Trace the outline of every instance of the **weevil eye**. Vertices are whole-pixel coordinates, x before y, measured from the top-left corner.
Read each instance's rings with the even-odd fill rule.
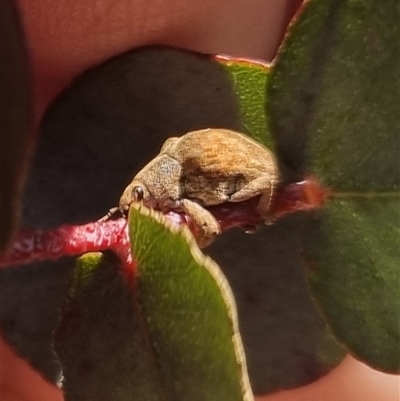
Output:
[[[139,202],[139,201],[143,200],[144,196],[144,191],[142,187],[140,186],[135,186],[132,191],[132,195],[135,202]]]

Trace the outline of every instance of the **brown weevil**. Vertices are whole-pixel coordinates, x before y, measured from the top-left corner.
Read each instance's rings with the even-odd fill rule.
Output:
[[[190,132],[180,137],[173,137],[166,140],[159,154],[137,173],[120,198],[119,209],[125,215],[132,202],[142,202],[145,206],[165,212],[172,210],[182,212],[191,218],[204,233],[202,244],[208,244],[220,231],[219,223],[206,207],[227,202],[241,202],[260,195],[257,210],[267,223],[270,219],[269,212],[271,200],[278,181],[278,170],[275,158],[271,151],[259,143],[240,133],[226,129],[205,129]]]

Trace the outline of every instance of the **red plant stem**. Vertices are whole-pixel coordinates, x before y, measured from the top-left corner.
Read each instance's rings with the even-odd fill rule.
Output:
[[[128,265],[132,265],[132,258],[130,253],[129,240],[126,220],[121,218],[104,222],[95,222],[79,226],[71,226],[65,225],[55,229],[44,230],[40,229],[23,229],[19,231],[10,250],[4,255],[0,256],[0,267],[46,260],[55,260],[63,256],[75,256],[83,254],[87,252],[94,252],[108,249],[112,250],[120,257],[122,261]]]
[[[121,218],[116,220],[100,221],[78,226],[71,226],[65,225],[58,228],[49,230],[35,229],[24,229],[20,230],[10,250],[0,257],[0,267],[29,263],[46,260],[54,260],[66,256],[77,256],[89,252],[103,251],[109,249],[114,251],[128,270],[133,271],[134,264],[131,253],[126,219]],[[289,213],[320,208],[330,194],[329,190],[322,187],[316,179],[309,177],[303,181],[289,184],[278,190],[272,203],[270,213],[271,220],[275,220]],[[207,208],[220,223],[221,230],[225,231],[233,227],[241,227],[249,230],[265,220],[258,212],[257,207],[260,197],[256,197],[240,203],[226,203]],[[193,222],[189,217],[171,210],[165,217],[175,225],[187,224],[194,234],[198,233],[199,227],[194,226]]]
[[[328,198],[333,193],[330,189],[322,187],[320,183],[315,178],[311,176],[300,182],[291,183],[279,189],[275,199],[271,206],[271,214],[274,219],[278,219],[284,215],[300,211],[304,211],[321,208]]]

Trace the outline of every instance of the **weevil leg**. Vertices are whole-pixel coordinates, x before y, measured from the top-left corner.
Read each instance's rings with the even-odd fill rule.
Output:
[[[265,218],[266,222],[270,222],[269,214],[269,210],[273,189],[274,184],[269,176],[262,176],[254,180],[249,183],[237,192],[231,195],[229,202],[241,202],[252,198],[256,196],[261,195],[260,200],[258,204],[257,209],[260,215]]]
[[[198,242],[200,247],[204,247],[210,244],[213,240],[215,236],[221,233],[221,229],[219,224],[212,214],[197,203],[188,199],[184,199],[179,202],[179,206],[185,214],[189,216],[193,221],[196,227],[197,227],[201,230],[201,234],[199,235]]]
[[[271,190],[266,190],[266,191],[262,193],[259,202],[257,206],[257,210],[258,212],[264,219],[265,224],[269,225],[273,223],[273,221],[271,217],[270,210],[269,212],[272,197],[272,193]]]
[[[119,207],[114,207],[110,209],[109,210],[106,215],[105,215],[97,221],[100,222],[104,222],[118,217],[118,215],[122,215],[121,211],[120,211]]]

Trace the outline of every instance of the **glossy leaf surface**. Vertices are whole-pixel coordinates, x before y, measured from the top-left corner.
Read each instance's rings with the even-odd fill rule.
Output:
[[[63,315],[63,321],[57,337],[59,341],[58,353],[64,366],[66,400],[193,400],[206,401],[210,400],[249,401],[253,399],[249,384],[241,339],[238,330],[236,308],[230,288],[216,264],[200,252],[189,233],[171,228],[160,215],[145,209],[138,210],[132,209],[130,215],[130,233],[133,251],[138,263],[135,277],[94,255],[83,256],[76,270],[75,277]]]

